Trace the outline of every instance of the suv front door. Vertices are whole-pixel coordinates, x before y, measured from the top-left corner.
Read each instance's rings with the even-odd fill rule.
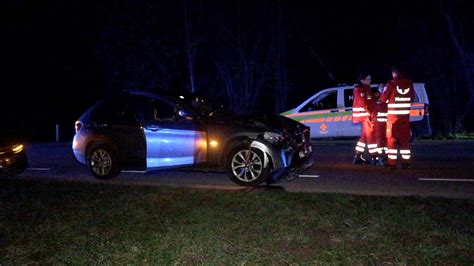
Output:
[[[196,120],[189,117],[185,118],[178,115],[178,105],[166,99],[154,99],[147,99],[146,103],[142,109],[144,126],[143,129],[146,140],[146,155],[147,169],[191,165],[206,161],[207,157],[207,148],[206,133]]]

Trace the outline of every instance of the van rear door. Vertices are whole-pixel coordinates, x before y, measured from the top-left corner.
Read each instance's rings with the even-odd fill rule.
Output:
[[[415,98],[413,102],[412,103],[410,115],[410,122],[415,122],[423,120],[425,116],[428,105],[428,98],[426,93],[424,84],[422,83],[414,83],[415,94]]]

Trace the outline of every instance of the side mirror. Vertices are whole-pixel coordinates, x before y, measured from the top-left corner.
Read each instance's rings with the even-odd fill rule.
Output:
[[[178,116],[183,118],[187,120],[191,120],[194,118],[191,115],[187,110],[183,109],[179,109],[178,112]]]

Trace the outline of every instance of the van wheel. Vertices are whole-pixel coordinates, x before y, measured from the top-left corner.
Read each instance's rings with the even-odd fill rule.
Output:
[[[249,144],[242,143],[244,144],[239,145],[230,152],[227,160],[226,167],[229,176],[232,181],[240,185],[245,186],[257,186],[264,182],[270,175],[270,166],[268,163],[267,167],[264,167],[264,153],[260,150],[253,148],[249,149]]]
[[[89,168],[94,177],[102,180],[111,179],[119,175],[120,171],[116,154],[108,145],[100,144],[92,147],[88,155],[88,160],[87,160]]]

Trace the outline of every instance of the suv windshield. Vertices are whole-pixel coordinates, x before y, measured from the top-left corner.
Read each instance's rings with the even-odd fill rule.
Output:
[[[233,113],[223,105],[213,101],[211,101],[201,96],[195,95],[190,95],[188,96],[179,96],[179,100],[184,103],[184,105],[188,107],[200,115],[208,117],[224,114]]]
[[[178,100],[172,97],[163,97],[135,96],[133,99],[133,103],[134,109],[138,110],[138,115],[141,121],[161,121],[168,120],[168,121],[176,119],[178,116],[178,111],[181,110],[186,111],[190,116],[194,117],[198,117],[199,113],[189,106],[184,102]]]

